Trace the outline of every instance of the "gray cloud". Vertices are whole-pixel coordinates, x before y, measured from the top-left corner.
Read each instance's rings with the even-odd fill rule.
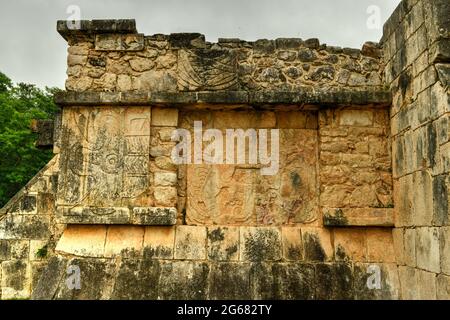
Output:
[[[360,48],[365,41],[380,41],[382,29],[369,30],[366,26],[368,15],[366,11],[371,4],[380,7],[382,23],[386,20],[400,1],[384,0],[271,0],[191,0],[187,1],[177,0],[126,1],[112,0],[18,0],[12,1],[0,0],[0,70],[10,76],[14,82],[25,82],[34,83],[41,87],[48,86],[64,87],[66,64],[66,43],[56,32],[56,20],[68,18],[66,10],[69,5],[79,5],[82,19],[123,18],[132,18],[136,19],[139,32],[147,34],[181,32],[199,32],[205,34],[207,41],[216,41],[218,37],[228,37],[254,40],[262,38],[273,39],[279,37],[296,37],[305,38],[316,37],[326,44]]]

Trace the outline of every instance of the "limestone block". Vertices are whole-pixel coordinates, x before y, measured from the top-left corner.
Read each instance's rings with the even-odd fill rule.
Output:
[[[416,231],[417,230],[408,228],[409,229],[405,229],[404,237],[405,255],[405,261],[406,265],[412,267],[416,267],[417,263],[416,262]]]
[[[334,231],[334,247],[336,260],[351,261],[356,261],[363,262],[367,261],[367,249],[366,230],[362,229],[336,228]]]
[[[282,227],[281,230],[282,237],[283,257],[284,260],[293,261],[303,260],[303,246],[301,234],[301,231],[299,227]]]
[[[105,257],[111,257],[116,255],[120,255],[126,257],[131,257],[140,256],[142,252],[143,241],[144,237],[144,227],[138,226],[109,226],[107,230],[106,240],[105,245]]]
[[[50,235],[50,215],[26,214],[25,215],[19,214],[9,214],[0,221],[0,239],[47,239]]]
[[[165,172],[159,171],[154,173],[154,184],[157,186],[173,186],[177,184],[177,174],[173,172]]]
[[[58,242],[55,251],[65,253],[81,256],[92,257],[102,257],[104,254],[104,248],[106,237],[106,226],[98,225],[89,226],[81,225],[68,225]]]
[[[396,264],[385,263],[356,263],[354,266],[354,277],[355,299],[360,300],[395,300],[400,298],[400,284],[398,268]],[[379,284],[376,280],[380,280]]]
[[[24,260],[28,259],[29,254],[30,250],[30,241],[28,240],[10,240],[9,243],[9,250],[10,258],[13,259],[19,259],[17,260],[24,259]]]
[[[154,190],[154,196],[156,204],[161,206],[168,207],[175,207],[177,199],[177,189],[174,187],[155,187]]]
[[[3,240],[0,240],[0,261],[7,260],[11,259],[10,258],[10,252],[9,245],[9,241],[5,240],[1,239]]]
[[[251,111],[214,111],[212,114],[214,124],[214,128],[223,129],[246,129],[253,128],[251,129],[266,128],[274,128],[277,120],[274,112],[268,111],[257,112]]]
[[[413,195],[414,192],[413,187],[413,175],[407,175],[397,180],[394,181],[394,188],[395,218],[395,222],[396,226],[412,226],[413,224],[412,220],[413,220],[414,213],[413,200],[414,202]]]
[[[404,240],[405,236],[405,229],[403,228],[394,228],[393,230],[392,228],[393,243],[395,256],[396,258],[396,262],[400,265],[405,265],[406,263],[406,256],[405,258],[406,253]]]
[[[86,64],[87,60],[87,56],[85,55],[68,54],[67,63],[69,67],[74,66],[80,65],[82,66]]]
[[[436,280],[437,288],[437,299],[442,300],[449,300],[450,298],[450,277],[442,274],[438,275]]]
[[[418,288],[419,294],[419,299],[422,300],[436,300],[436,274],[425,271],[418,269],[416,271]]]
[[[204,262],[192,261],[166,261],[161,264],[161,273],[159,283],[159,294],[158,299],[198,300],[204,300],[207,298],[208,282],[208,277],[210,272],[210,268],[208,264]]]
[[[134,71],[141,72],[146,71],[152,69],[155,65],[155,63],[151,60],[147,58],[145,58],[137,57],[129,61],[131,67]]]
[[[383,262],[385,263],[396,262],[393,243],[392,233],[392,229],[384,229],[381,228],[377,229],[367,229],[366,236],[367,234],[367,253],[368,261],[373,262]]]
[[[449,220],[450,196],[449,198],[450,182],[450,178],[448,174],[445,174],[433,177],[432,185],[433,199],[433,225],[445,225]]]
[[[5,300],[10,299],[28,299],[31,293],[31,284],[30,265],[22,260],[11,260],[9,261],[5,261],[1,263],[1,285],[2,291],[1,298]]]
[[[282,255],[281,233],[278,228],[270,227],[241,227],[240,232],[240,261],[276,261],[281,259]]]
[[[390,208],[346,208],[332,209],[324,208],[323,220],[324,226],[394,226],[394,209]]]
[[[312,261],[328,261],[333,260],[334,254],[333,247],[331,241],[331,235],[328,229],[318,228],[306,227],[301,229],[302,233],[302,238],[304,249],[305,256],[305,260]]]
[[[152,113],[152,120],[151,125],[154,126],[165,126],[176,127],[178,124],[178,109],[173,108],[153,108]]]
[[[133,214],[132,223],[142,225],[174,225],[176,222],[177,211],[176,208],[151,207],[150,207],[133,207]]]
[[[117,90],[120,92],[128,91],[132,90],[132,81],[130,76],[126,75],[118,75],[117,80]]]
[[[158,168],[164,170],[176,170],[176,165],[175,165],[170,157],[163,156],[159,156],[155,158],[155,163]]]
[[[316,276],[315,278],[316,294],[315,299],[322,300],[349,300],[354,298],[353,281],[353,272],[351,264],[339,263],[331,263],[329,264],[321,263],[315,265],[315,272]]]
[[[66,80],[65,84],[66,90],[70,91],[74,91],[81,92],[88,90],[91,86],[93,81],[93,79],[87,76],[81,76],[79,77],[70,77]]]
[[[176,76],[173,72],[158,70],[149,70],[142,73],[137,79],[137,89],[142,91],[161,92],[176,92],[177,87]]]
[[[273,287],[274,293],[272,299],[293,300],[310,300],[315,298],[314,266],[306,263],[297,263],[292,262],[288,263],[279,263],[273,264],[272,272],[273,276]]]
[[[97,34],[95,37],[95,50],[104,51],[139,51],[144,49],[144,38],[143,34]]]
[[[440,230],[440,247],[441,271],[446,274],[450,276],[450,227],[441,227]]]
[[[404,300],[418,300],[419,298],[418,277],[417,273],[419,270],[411,267],[403,266],[399,266],[399,275],[401,286],[401,298]]]
[[[174,254],[174,250],[175,234],[176,227],[169,227],[151,226],[145,228],[145,231],[143,247],[144,258],[159,259],[172,259]]]
[[[416,229],[416,251],[417,267],[432,272],[439,273],[441,269],[440,266],[439,238],[439,228],[431,227],[422,227]]]
[[[53,299],[60,300],[105,300],[110,290],[109,288],[113,282],[113,273],[116,267],[111,259],[83,258],[73,258],[68,261],[64,271],[65,271],[64,275],[67,275],[67,268],[72,267],[76,268],[80,270],[81,290],[75,290],[66,285],[66,279],[62,278],[60,283],[58,292],[54,295]]]
[[[207,243],[208,257],[210,260],[221,261],[233,261],[238,260],[239,256],[239,227],[225,227],[219,226],[217,227],[207,227]]]
[[[132,299],[143,300],[156,300],[158,297],[158,284],[160,273],[160,265],[159,261],[153,260],[125,259],[120,261],[117,274],[115,276],[114,287],[111,294],[111,299],[132,300]]]
[[[41,275],[38,280],[32,287],[32,291],[31,300],[48,300],[53,299],[63,276],[67,274],[67,259],[60,256],[52,256],[46,263],[45,268],[41,271]]]
[[[58,220],[60,223],[81,224],[129,224],[131,220],[131,214],[129,208],[125,207],[74,207],[72,208],[64,206],[60,206],[57,211],[58,213]]]
[[[209,299],[251,299],[250,288],[250,265],[248,264],[223,262],[213,264],[210,273]]]
[[[178,226],[176,230],[175,243],[175,251],[174,255],[175,259],[202,260],[206,258],[206,238],[207,240],[206,228],[202,226],[186,226]]]

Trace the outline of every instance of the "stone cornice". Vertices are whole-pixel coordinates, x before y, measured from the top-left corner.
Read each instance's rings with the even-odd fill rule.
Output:
[[[55,103],[61,106],[120,105],[118,106],[137,105],[181,105],[204,104],[239,104],[262,105],[282,104],[315,105],[366,105],[370,104],[385,105],[390,105],[392,98],[390,91],[382,89],[378,90],[352,91],[354,90],[305,90],[293,92],[267,91],[249,92],[245,91],[189,92],[97,92],[91,91],[81,92],[63,91],[55,95]]]

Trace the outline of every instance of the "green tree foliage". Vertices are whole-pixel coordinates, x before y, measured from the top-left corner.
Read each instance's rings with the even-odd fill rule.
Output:
[[[8,77],[0,72],[0,208],[33,177],[51,158],[52,154],[51,150],[41,150],[35,147],[36,134],[31,132],[30,125],[32,119],[46,119],[53,118],[57,110],[57,106],[53,102],[53,94],[59,89],[51,88],[47,88],[44,90],[37,88],[33,85],[21,83],[14,85]]]

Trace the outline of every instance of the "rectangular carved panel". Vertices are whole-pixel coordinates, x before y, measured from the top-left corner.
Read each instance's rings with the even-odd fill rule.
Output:
[[[118,223],[126,223],[130,216],[128,209],[123,211],[122,207],[146,205],[151,203],[148,190],[150,186],[149,173],[150,111],[149,107],[109,108],[64,108],[62,134],[60,170],[57,204],[64,217],[72,217],[68,220],[74,220],[73,216],[86,216],[86,223],[104,223],[109,219]]]
[[[239,127],[246,129],[268,129],[268,137],[271,129],[279,129],[279,170],[273,175],[261,175],[261,168],[267,166],[260,163],[254,164],[186,164],[186,220],[188,224],[202,225],[207,224],[240,225],[287,225],[296,223],[314,225],[321,224],[318,219],[319,209],[317,171],[318,136],[315,122],[306,119],[314,119],[317,123],[317,115],[313,112],[290,112],[289,117],[295,120],[292,126],[288,126],[282,121],[287,115],[282,112],[232,112],[224,113],[213,111],[192,111],[181,114],[181,126],[192,132],[193,121],[202,121],[204,130],[212,128],[218,129],[223,133],[224,145],[226,144],[226,128],[236,128],[236,122],[240,123]],[[244,150],[248,161],[249,148],[247,143]]]

